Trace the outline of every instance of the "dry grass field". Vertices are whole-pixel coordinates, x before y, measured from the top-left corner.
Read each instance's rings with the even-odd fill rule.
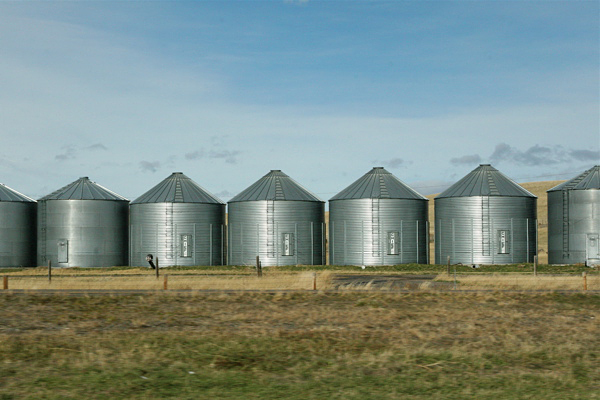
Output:
[[[0,295],[0,399],[320,399],[582,399],[592,399],[600,397],[600,295],[451,294],[432,293],[412,294],[332,293],[248,294],[220,294],[120,296]]]

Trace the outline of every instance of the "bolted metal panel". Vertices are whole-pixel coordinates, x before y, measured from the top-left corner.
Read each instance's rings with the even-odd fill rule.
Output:
[[[178,265],[186,266],[197,265],[223,265],[225,261],[223,252],[224,246],[225,204],[213,203],[187,203],[160,202],[156,203],[132,203],[130,207],[130,266],[148,266],[146,259],[146,254],[152,254],[159,259],[159,266],[164,267]]]
[[[437,264],[444,264],[449,256],[452,264],[458,263],[505,264],[521,262],[532,262],[536,252],[537,233],[536,222],[537,197],[498,196],[469,196],[465,197],[455,197],[435,198],[435,259]]]
[[[229,252],[228,263],[232,265],[253,265],[256,261],[258,255],[263,266],[294,265],[298,264],[309,265],[320,265],[325,263],[324,244],[324,203],[320,201],[262,200],[260,201],[238,201],[229,203],[228,226],[228,246]]]
[[[229,203],[245,201],[279,200],[296,201],[312,201],[323,202],[318,197],[306,189],[294,180],[280,170],[271,170],[271,171],[249,187],[230,200]]]
[[[330,200],[329,228],[330,232],[330,265],[393,265],[407,263],[428,263],[427,237],[428,205],[427,199],[415,199],[364,198],[356,199]]]
[[[38,244],[38,265],[45,265],[49,259],[54,267],[105,267],[127,265],[128,259],[128,200],[54,200],[48,199],[38,201],[38,230],[37,234]],[[59,251],[68,250],[66,256],[67,262],[59,262]]]
[[[596,166],[576,177],[548,191],[548,244],[549,264],[600,263],[597,254],[597,237],[600,233],[600,166]]]
[[[8,201],[2,200],[0,203],[0,267],[16,267],[21,266],[28,267],[32,267],[36,265],[36,229],[37,205],[35,201],[24,201],[20,200],[14,201]]]

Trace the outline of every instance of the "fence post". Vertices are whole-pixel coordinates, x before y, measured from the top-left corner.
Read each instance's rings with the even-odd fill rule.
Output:
[[[165,273],[164,278],[163,290],[167,290],[168,288],[168,275],[166,274]]]
[[[447,275],[450,275],[450,256],[448,256],[447,259]]]
[[[49,283],[51,283],[52,275],[52,273],[51,260],[48,260],[48,279]]]
[[[537,267],[538,259],[537,255],[534,255],[533,272],[534,276],[537,276]]]
[[[156,261],[156,279],[159,279],[159,260],[157,256]]]
[[[583,281],[583,290],[586,291],[587,291],[587,273],[585,272],[582,273]]]
[[[456,272],[456,264],[454,267],[454,290],[458,289],[457,288]]]
[[[4,290],[8,290],[8,276],[4,276],[3,279],[3,288]]]
[[[256,259],[256,263],[257,275],[258,277],[262,277],[262,268],[259,256],[257,254]]]
[[[313,272],[313,290],[316,291],[317,289],[317,276],[316,272]]]

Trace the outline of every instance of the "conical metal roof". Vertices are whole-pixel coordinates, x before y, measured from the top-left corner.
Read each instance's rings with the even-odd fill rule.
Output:
[[[382,199],[410,199],[429,200],[418,193],[382,167],[374,167],[374,168],[329,200],[331,201],[335,200],[352,199],[373,198]]]
[[[132,204],[149,203],[197,203],[226,204],[210,193],[184,174],[180,172],[175,172],[132,202]]]
[[[489,164],[481,164],[481,165],[436,197],[435,199],[454,197],[489,196],[529,197],[537,198],[531,193],[500,172]]]
[[[310,201],[325,202],[317,197],[280,170],[272,170],[252,185],[231,199],[229,202],[256,201],[268,200],[272,201],[277,200],[300,201]]]
[[[548,190],[548,192],[554,191],[567,190],[579,190],[600,189],[600,165],[597,165],[586,171],[574,178],[556,186]]]
[[[39,199],[40,201],[47,200],[108,200],[127,201],[129,200],[111,191],[92,181],[87,177],[83,177]]]
[[[0,202],[35,202],[35,200],[16,191],[3,184],[0,183]]]

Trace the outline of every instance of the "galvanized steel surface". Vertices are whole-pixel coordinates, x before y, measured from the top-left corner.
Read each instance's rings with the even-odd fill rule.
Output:
[[[302,186],[280,170],[273,170],[246,189],[231,199],[229,203],[248,201],[278,200],[299,201],[313,201],[322,202],[322,200]]]
[[[496,196],[537,197],[516,183],[489,164],[482,164],[472,171],[456,183],[436,197],[436,199],[455,197],[482,196]]]
[[[388,171],[381,167],[375,167],[335,196],[330,199],[330,201],[337,200],[370,198],[393,199],[412,199],[429,200],[415,191]]]
[[[92,181],[87,177],[83,177],[59,189],[40,199],[40,200],[103,200],[128,201],[127,199]]]
[[[38,205],[38,265],[46,265],[49,259],[54,267],[106,267],[128,265],[128,200],[39,200]],[[59,263],[59,254],[61,258]]]
[[[572,179],[567,181],[552,188],[547,191],[549,192],[565,190],[577,190],[600,189],[600,165],[597,165],[585,171],[581,174]]]
[[[292,265],[298,264],[311,265],[321,265],[325,263],[324,239],[325,226],[324,221],[324,204],[320,201],[246,201],[229,203],[228,226],[228,265],[254,265],[258,255],[263,266]]]
[[[0,267],[32,267],[36,265],[36,219],[37,205],[34,200],[25,201],[20,199],[16,201],[0,201]]]
[[[35,203],[35,200],[5,185],[0,183],[0,202],[18,202]]]
[[[450,263],[475,264],[505,264],[523,262],[533,262],[533,258],[537,253],[537,222],[536,218],[537,198],[532,197],[490,196],[472,196],[468,197],[435,198],[435,261],[439,264],[445,264],[450,256]]]
[[[225,247],[225,204],[182,203],[163,202],[161,203],[135,203],[130,206],[130,266],[148,266],[146,259],[146,254],[152,254],[159,259],[159,267],[178,265],[188,266],[195,265],[224,265]]]
[[[154,187],[133,201],[131,204],[148,203],[163,203],[167,202],[182,203],[196,203],[219,204],[226,204],[210,193],[184,174],[180,172],[174,172]]]
[[[391,265],[407,263],[428,263],[428,199],[376,199],[366,198],[360,199],[330,200],[329,229],[329,246],[330,264],[335,265]]]
[[[600,261],[598,257],[598,237],[600,233],[600,189],[588,189],[586,190],[554,190],[548,191],[548,252],[550,264],[570,264],[592,262],[596,263]]]

